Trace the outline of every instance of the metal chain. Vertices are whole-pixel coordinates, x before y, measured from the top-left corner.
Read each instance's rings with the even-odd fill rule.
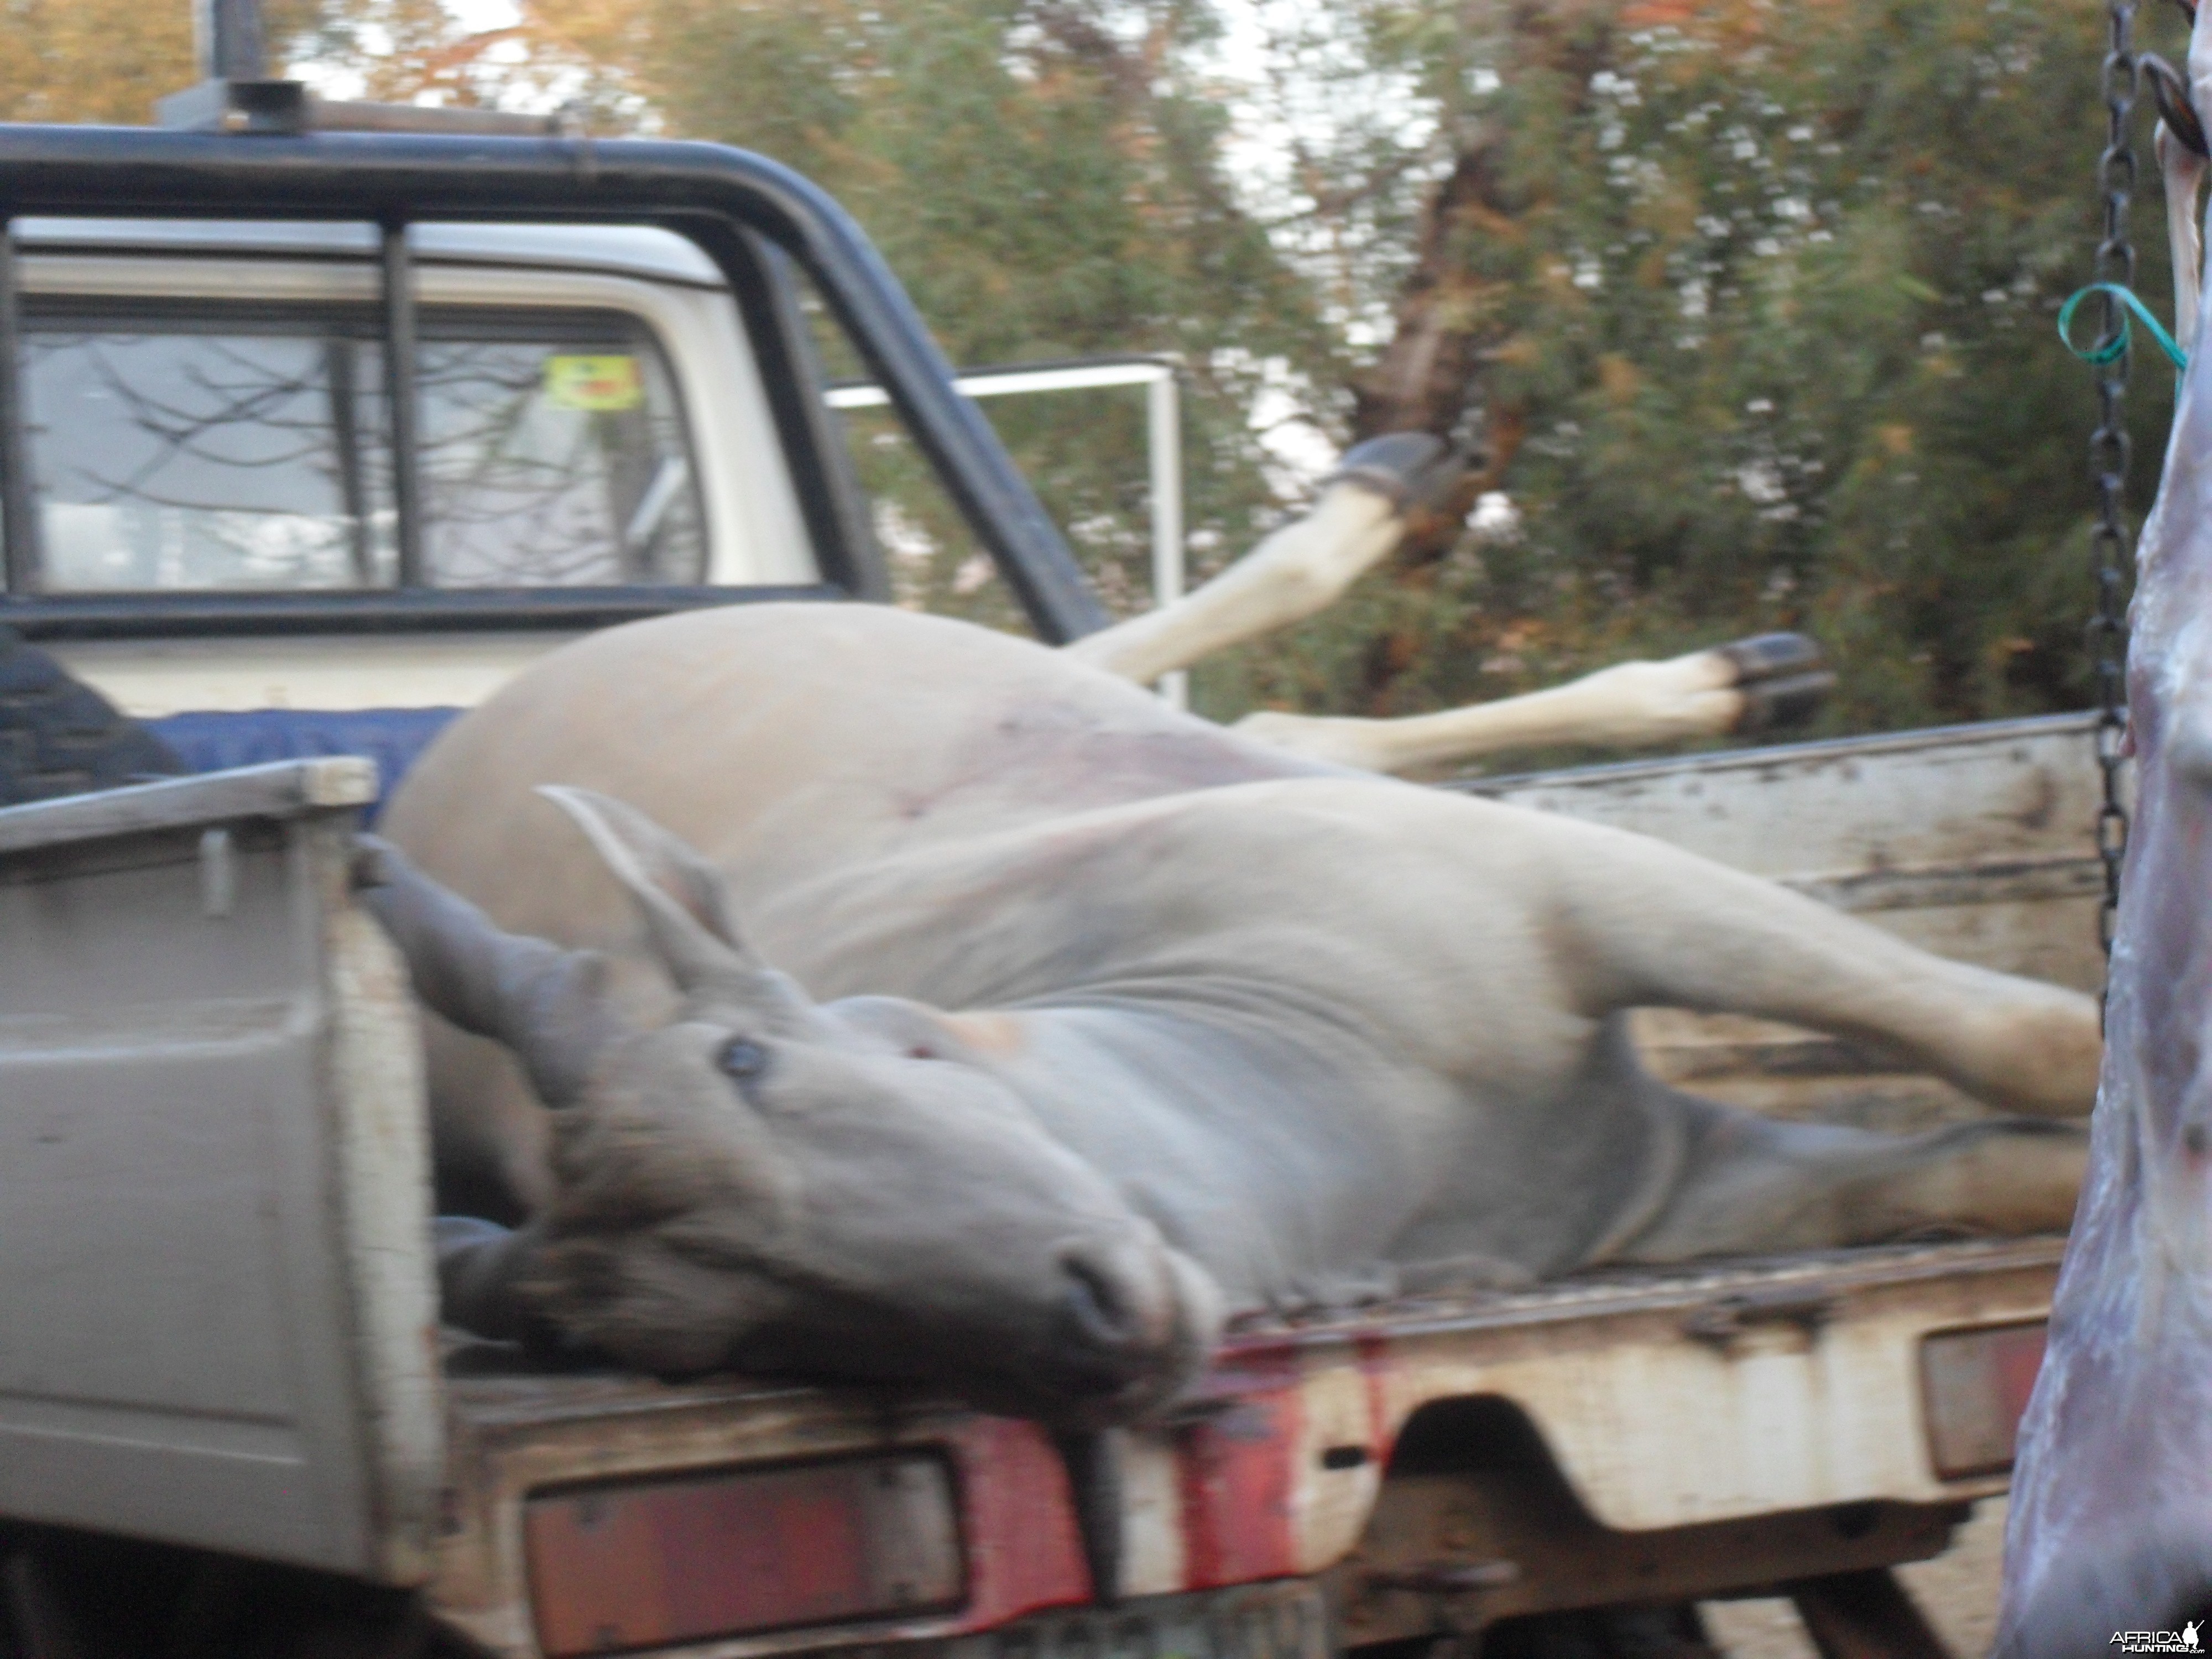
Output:
[[[2092,538],[2092,572],[2095,590],[2094,611],[2087,630],[2099,711],[2095,749],[2103,787],[2095,840],[2105,876],[2098,927],[2100,945],[2109,957],[2118,911],[2121,870],[2130,824],[2120,793],[2126,723],[2124,588],[2130,553],[2124,496],[2132,447],[2123,415],[2131,353],[2124,349],[2097,368],[2100,421],[2090,441],[2091,472],[2098,494],[2098,521]],[[2131,135],[2132,112],[2138,89],[2138,63],[2131,47],[2135,0],[2109,0],[2110,44],[2101,77],[2108,120],[2108,143],[2098,162],[2104,208],[2104,237],[2096,252],[2095,280],[2132,287],[2136,261],[2126,224],[2137,170]],[[2118,340],[2125,316],[2118,299],[2104,295],[2105,340]]]

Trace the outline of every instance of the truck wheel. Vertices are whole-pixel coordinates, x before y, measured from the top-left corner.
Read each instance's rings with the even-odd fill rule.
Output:
[[[1484,1631],[1479,1659],[1723,1659],[1711,1642],[1695,1605],[1686,1603],[1653,1607],[1606,1607],[1504,1620]]]
[[[71,677],[52,655],[25,642],[11,630],[0,625],[0,806],[118,787],[151,776],[180,774],[187,769],[177,756],[136,721],[123,714],[96,691]]]

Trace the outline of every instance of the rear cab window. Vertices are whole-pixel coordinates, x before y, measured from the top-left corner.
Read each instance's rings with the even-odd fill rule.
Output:
[[[27,573],[18,548],[7,598],[65,605],[181,592],[247,602],[256,594],[507,592],[522,607],[531,590],[632,589],[639,605],[655,589],[809,587],[850,562],[846,547],[823,547],[790,423],[755,356],[760,304],[738,305],[721,270],[685,237],[651,227],[428,224],[412,227],[421,567],[401,588],[377,228],[348,223],[26,219],[16,225],[22,434],[36,546]]]
[[[374,310],[201,301],[94,307],[53,299],[28,307],[23,337],[27,436],[41,522],[41,591],[53,592],[392,588],[398,578],[384,349]],[[702,584],[709,574],[696,462],[665,351],[641,319],[611,310],[424,307],[420,317],[417,375],[425,583],[453,588]]]

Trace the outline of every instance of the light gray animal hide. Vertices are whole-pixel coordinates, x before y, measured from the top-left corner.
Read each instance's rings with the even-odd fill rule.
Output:
[[[1725,1010],[1796,1022],[1899,1050],[2001,1107],[2051,1117],[2086,1109],[2099,1052],[2094,1007],[2078,995],[1934,958],[1809,900],[1645,838],[1277,754],[1035,645],[961,624],[868,607],[760,605],[697,613],[614,629],[555,653],[448,731],[407,779],[386,821],[392,838],[507,930],[610,956],[621,1022],[644,1048],[616,1046],[580,1103],[549,1115],[494,1045],[436,1030],[432,1065],[444,1167],[531,1214],[514,1280],[556,1324],[649,1365],[740,1364],[929,1378],[1018,1409],[1101,1419],[1152,1408],[1191,1374],[1220,1314],[1413,1264],[1474,1258],[1508,1274],[1876,1239],[1930,1224],[2021,1231],[2063,1224],[2081,1161],[2073,1130],[2003,1117],[1909,1139],[1763,1120],[1669,1091],[1642,1072],[1624,1035],[1624,1011],[1644,1003]],[[646,890],[675,895],[727,949],[788,975],[802,1014],[764,1016],[753,994],[685,990]],[[772,1069],[739,1082],[710,1074],[714,1045],[741,1037],[769,1049]],[[630,807],[627,854],[577,832],[620,817]],[[547,784],[599,792],[567,799],[574,823],[532,792]]]

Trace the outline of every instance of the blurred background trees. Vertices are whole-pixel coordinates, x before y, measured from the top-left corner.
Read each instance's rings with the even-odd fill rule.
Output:
[[[1254,705],[1400,714],[1526,689],[1613,659],[1786,626],[1821,637],[1844,676],[1828,728],[1856,731],[2081,706],[2086,700],[2087,376],[2052,337],[2057,305],[2081,279],[2095,228],[2101,7],[2069,0],[283,0],[270,11],[291,58],[374,96],[526,105],[580,100],[603,131],[641,129],[745,143],[791,162],[836,191],[879,241],[955,361],[973,366],[1113,351],[1175,352],[1184,363],[1193,568],[1215,568],[1301,502],[1330,449],[1375,432],[1418,426],[1455,439],[1481,457],[1466,501],[1325,617],[1199,671],[1198,705],[1224,717]],[[191,79],[188,0],[0,0],[0,112],[10,118],[142,120],[152,97]],[[1142,410],[1135,395],[1089,392],[987,405],[1117,608],[1146,601]],[[853,424],[902,586],[914,600],[1011,623],[1012,611],[887,422]],[[2137,368],[2136,483],[2148,501],[2169,400],[2166,370],[2146,359]],[[2136,229],[2145,296],[2161,307],[2167,279],[2146,125]],[[2179,56],[2179,23],[2143,14],[2151,44]]]
[[[1437,578],[1459,604],[1413,617],[1413,639],[1391,653],[1421,698],[1478,694],[1480,642],[1510,638],[1516,673],[1754,627],[1796,626],[1823,639],[1845,676],[1835,721],[1856,729],[2077,706],[2083,701],[2085,376],[2052,337],[2056,307],[2080,281],[2094,210],[2083,167],[2098,149],[2096,9],[1989,0],[1823,0],[1797,4],[1528,4],[1495,13],[1489,37],[1401,15],[1376,45],[1407,61],[1452,132],[1452,162],[1398,304],[1395,338],[1355,387],[1360,429],[1475,416],[1499,483],[1522,509],[1522,535]],[[2154,476],[2168,383],[2163,364],[2143,366],[2138,482]],[[2144,214],[2142,286],[2163,290],[2162,239]]]

